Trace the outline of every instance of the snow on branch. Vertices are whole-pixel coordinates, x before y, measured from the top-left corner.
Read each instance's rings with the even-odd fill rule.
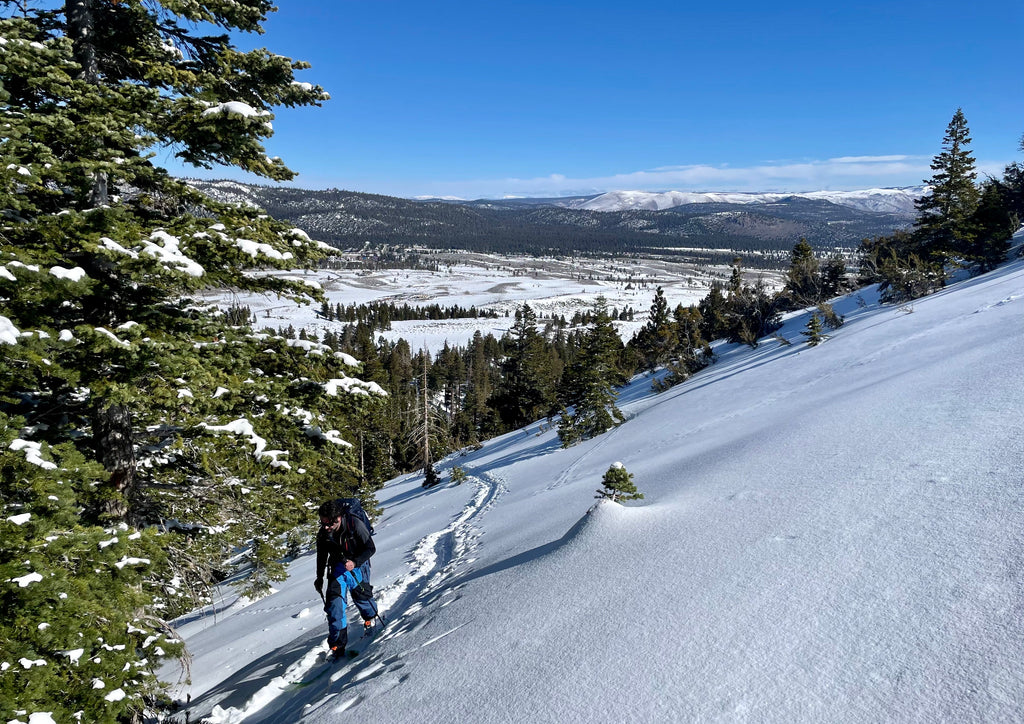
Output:
[[[54,266],[49,270],[50,274],[60,279],[75,281],[79,281],[87,277],[85,270],[79,266],[69,269],[57,266]]]
[[[20,330],[12,323],[10,319],[4,316],[0,316],[0,343],[11,345],[17,345],[20,334]]]
[[[269,459],[271,467],[291,470],[290,464],[277,458],[287,456],[289,452],[282,450],[266,450],[267,440],[257,434],[251,422],[245,418],[240,418],[225,425],[219,426],[213,426],[206,423],[200,423],[200,426],[212,432],[228,432],[240,436],[247,437],[250,444],[254,446],[254,456],[259,460]]]
[[[272,115],[270,112],[257,110],[251,106],[243,102],[237,101],[230,101],[215,105],[203,111],[202,116],[205,117],[217,115],[232,116],[247,118],[254,117],[260,117]]]
[[[161,230],[157,230],[151,235],[149,240],[143,240],[143,249],[141,253],[155,258],[166,267],[182,272],[195,277],[201,277],[204,273],[203,267],[193,260],[182,253],[179,248],[180,239]]]
[[[354,378],[346,378],[340,379],[336,378],[330,380],[323,384],[326,394],[333,396],[338,396],[339,390],[351,394],[387,396],[387,392],[375,382],[368,382]]]
[[[39,582],[43,580],[43,576],[37,572],[32,572],[24,576],[10,579],[8,580],[11,582],[17,583],[19,587],[24,588],[35,582]]]
[[[20,439],[15,439],[9,444],[9,449],[16,451],[25,451],[26,461],[45,469],[57,469],[57,464],[43,459],[41,455],[41,443]]]
[[[107,337],[120,346],[131,348],[131,343],[121,339],[104,327],[95,327],[94,331],[102,335]]]
[[[248,438],[250,443],[255,447],[254,454],[259,458],[266,447],[267,441],[256,433],[253,425],[247,418],[239,418],[225,425],[217,426],[210,425],[206,423],[200,423],[200,426],[212,432],[228,432],[238,436],[243,436]]]
[[[309,426],[304,429],[305,434],[308,438],[329,442],[344,447],[353,447],[353,445],[341,437],[340,431],[333,429],[325,432],[318,426]]]
[[[243,252],[255,259],[260,253],[271,259],[281,261],[291,260],[294,256],[289,252],[281,252],[268,244],[231,236],[226,231],[227,227],[220,222],[209,227],[211,231],[216,232],[223,240],[231,242]],[[209,232],[198,232],[192,236],[196,238],[210,238]]]

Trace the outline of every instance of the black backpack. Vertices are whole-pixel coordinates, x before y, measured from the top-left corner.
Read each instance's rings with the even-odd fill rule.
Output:
[[[361,502],[358,498],[341,498],[336,501],[340,503],[344,513],[355,517],[361,520],[366,526],[371,536],[375,534],[373,526],[367,514],[363,508]]]

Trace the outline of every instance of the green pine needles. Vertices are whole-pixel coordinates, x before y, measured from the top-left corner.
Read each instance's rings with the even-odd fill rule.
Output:
[[[202,602],[211,583],[233,573],[232,554],[249,551],[241,567],[247,594],[258,595],[284,574],[278,562],[321,499],[349,494],[372,500],[373,485],[360,474],[351,448],[384,395],[381,387],[359,380],[359,362],[318,343],[253,332],[246,319],[206,307],[196,293],[216,286],[272,292],[301,301],[321,301],[317,288],[251,271],[312,266],[332,250],[258,210],[215,202],[172,178],[152,160],[161,148],[199,166],[233,165],[278,181],[295,176],[280,160],[266,157],[274,107],[317,105],[328,98],[320,86],[296,82],[295,73],[308,66],[262,49],[244,53],[232,46],[228,31],[259,32],[273,6],[264,0],[173,2],[70,0],[65,5],[4,3],[0,15],[0,110],[5,125],[0,141],[0,413],[0,722],[48,711],[55,721],[139,721],[158,705],[162,692],[154,674],[162,659],[182,648],[166,621]]]
[[[619,365],[619,357],[624,346],[608,312],[606,300],[599,296],[595,303],[591,325],[585,334],[579,354],[566,374],[566,402],[573,409],[563,408],[558,425],[562,447],[569,447],[583,440],[595,437],[623,423],[626,419],[615,403],[618,394],[615,386],[625,384],[626,377]]]
[[[643,499],[644,495],[639,492],[633,480],[633,475],[629,473],[621,462],[616,462],[611,465],[602,478],[602,488],[596,491],[595,497],[601,499],[607,499],[613,502],[626,501]]]
[[[1002,179],[988,178],[978,184],[974,158],[970,149],[971,138],[966,118],[961,109],[957,109],[948,125],[942,141],[942,150],[932,160],[933,175],[925,181],[930,190],[916,202],[918,215],[912,232],[898,231],[889,236],[863,241],[860,248],[860,284],[880,282],[881,300],[887,303],[903,303],[935,292],[943,287],[952,271],[961,268],[980,273],[990,271],[1006,260],[1011,238],[1024,215],[1024,175],[1019,164],[1007,165]]]

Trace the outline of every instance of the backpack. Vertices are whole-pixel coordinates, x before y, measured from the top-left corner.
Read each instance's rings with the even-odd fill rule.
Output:
[[[367,514],[363,508],[361,502],[358,498],[339,498],[338,501],[340,503],[345,514],[353,516],[361,520],[366,526],[371,536],[375,534],[374,528]]]

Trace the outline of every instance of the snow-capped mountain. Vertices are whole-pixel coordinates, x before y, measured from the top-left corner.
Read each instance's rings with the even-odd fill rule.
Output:
[[[331,189],[312,190],[283,186],[259,186],[230,181],[189,181],[192,185],[220,201],[254,205],[338,248],[371,248],[382,244],[418,246],[488,252],[637,254],[664,248],[675,254],[681,246],[705,263],[726,264],[736,255],[752,248],[787,253],[801,237],[818,249],[855,248],[862,239],[888,234],[907,225],[912,217],[914,189],[882,189],[852,192],[817,191],[809,194],[685,193],[614,192],[591,198],[482,200],[463,202],[414,200]]]
[[[819,191],[796,193],[694,192],[673,191],[661,192],[635,191],[612,191],[587,200],[574,203],[572,208],[606,212],[630,210],[644,210],[657,211],[684,205],[712,203],[739,204],[772,204],[791,197],[821,200],[861,211],[891,213],[912,216],[916,213],[914,202],[927,191],[926,185],[900,188],[881,188],[852,191]]]

